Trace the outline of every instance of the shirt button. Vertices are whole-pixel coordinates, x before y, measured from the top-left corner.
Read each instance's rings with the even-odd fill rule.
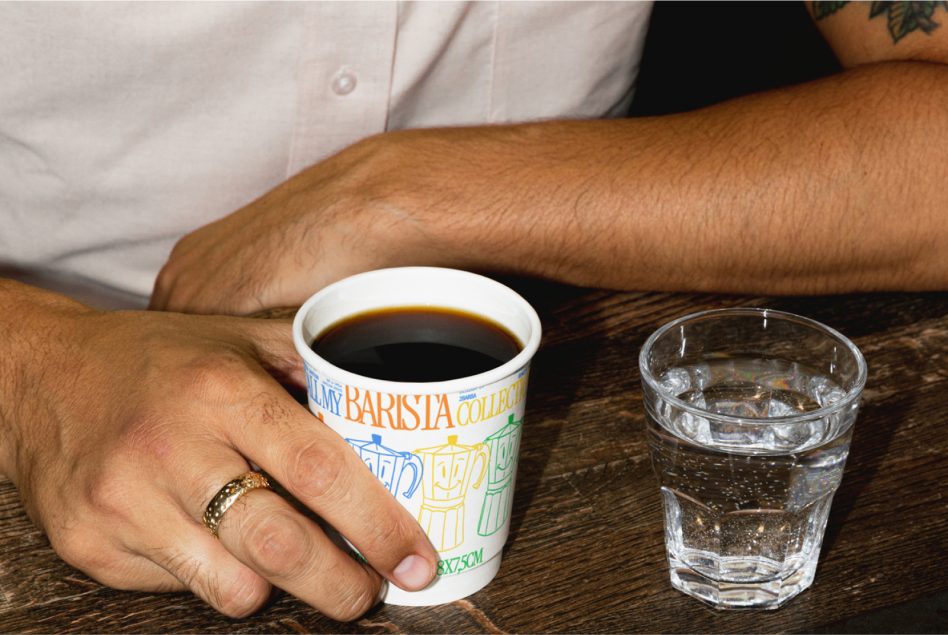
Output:
[[[350,94],[356,87],[357,83],[357,78],[352,72],[346,69],[343,69],[334,76],[331,86],[334,93],[338,95],[343,96]]]

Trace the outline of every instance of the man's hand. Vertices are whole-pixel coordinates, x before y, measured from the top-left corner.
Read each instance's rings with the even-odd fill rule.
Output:
[[[384,577],[409,590],[421,589],[432,580],[437,555],[414,519],[398,504],[343,441],[295,401],[273,377],[301,385],[302,373],[286,322],[142,312],[104,313],[18,285],[0,283],[5,305],[23,314],[3,324],[13,351],[0,365],[0,469],[16,483],[27,509],[63,559],[106,585],[124,589],[157,590],[188,589],[230,617],[247,615],[262,606],[274,584],[339,620],[355,619],[375,603]],[[251,468],[258,466],[349,539],[369,561],[364,566],[338,548],[318,526],[274,492],[260,488],[246,493],[224,516],[216,539],[200,522],[206,505],[223,485]]]
[[[405,250],[424,243],[424,230],[409,220],[406,212],[399,206],[397,192],[406,186],[399,175],[405,173],[404,155],[396,155],[395,134],[366,139],[302,173],[237,212],[188,234],[179,241],[157,278],[149,308],[197,313],[247,314],[265,308],[298,305],[319,288],[348,275],[412,258]]]

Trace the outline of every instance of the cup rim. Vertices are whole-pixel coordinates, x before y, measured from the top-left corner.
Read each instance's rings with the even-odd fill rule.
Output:
[[[680,409],[700,417],[746,426],[766,426],[820,419],[846,408],[859,399],[867,379],[867,366],[863,354],[851,340],[833,328],[813,319],[793,313],[771,309],[754,307],[733,307],[707,310],[688,314],[666,323],[653,332],[642,346],[639,356],[639,369],[642,379],[651,388],[661,395],[662,399]],[[801,414],[764,418],[754,418],[715,413],[688,403],[664,391],[657,379],[648,368],[648,353],[661,336],[686,322],[711,316],[726,316],[756,315],[765,319],[774,318],[804,324],[824,332],[844,345],[855,358],[857,366],[857,374],[854,382],[843,398],[827,406]]]
[[[410,394],[417,395],[450,393],[472,390],[495,383],[515,373],[529,363],[539,347],[542,334],[541,322],[534,308],[518,293],[509,287],[489,277],[463,270],[443,267],[430,267],[414,266],[378,269],[349,276],[322,288],[303,303],[294,317],[292,328],[294,344],[304,361],[330,375],[333,379],[358,388],[395,394]],[[503,364],[487,371],[474,375],[447,380],[431,382],[402,382],[371,378],[347,371],[329,362],[313,351],[309,343],[303,337],[303,323],[312,306],[334,291],[344,287],[363,283],[367,280],[413,271],[436,272],[440,275],[450,275],[473,280],[509,297],[524,313],[530,326],[530,336],[519,353]],[[404,303],[405,307],[418,307],[417,303]],[[495,317],[483,316],[493,321],[500,322]],[[394,309],[400,305],[388,305]],[[439,306],[436,301],[430,306]]]

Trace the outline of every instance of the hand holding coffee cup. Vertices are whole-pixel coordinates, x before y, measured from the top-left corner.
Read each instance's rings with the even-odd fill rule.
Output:
[[[294,322],[294,342],[305,363],[309,407],[319,420],[339,434],[395,499],[412,513],[438,552],[437,579],[423,591],[388,588],[385,602],[406,605],[432,605],[462,598],[484,587],[497,573],[509,527],[530,360],[540,344],[540,320],[527,302],[510,289],[488,278],[457,270],[422,267],[409,267],[374,271],[348,278],[323,289],[302,306]],[[361,551],[354,537],[337,529]]]
[[[18,359],[16,377],[0,376],[3,391],[19,398],[0,403],[0,470],[16,484],[27,509],[62,558],[100,582],[117,588],[153,591],[190,590],[227,616],[244,616],[261,608],[276,585],[337,620],[355,619],[376,603],[384,578],[411,591],[424,588],[436,573],[437,555],[412,515],[396,502],[345,440],[315,421],[274,378],[302,387],[305,381],[288,322],[150,312],[101,312],[39,292],[9,308],[25,315],[9,355],[30,354]],[[255,472],[258,468],[348,537],[369,563],[363,565],[341,549],[312,521],[267,487],[269,481]]]

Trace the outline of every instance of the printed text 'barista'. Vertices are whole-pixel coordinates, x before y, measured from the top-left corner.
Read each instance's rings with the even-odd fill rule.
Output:
[[[346,419],[372,427],[397,430],[429,430],[448,429],[476,424],[503,415],[525,399],[527,377],[524,376],[508,386],[488,394],[463,401],[457,404],[453,413],[447,394],[418,395],[401,395],[365,390],[350,386],[345,387],[343,415]]]

